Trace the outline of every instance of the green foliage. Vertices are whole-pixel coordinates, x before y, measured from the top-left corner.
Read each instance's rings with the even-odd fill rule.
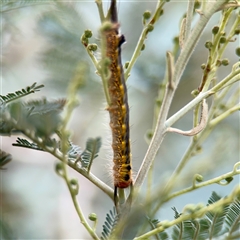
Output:
[[[28,140],[21,138],[18,137],[15,144],[14,142],[12,145],[17,147],[21,147],[28,148],[36,150],[44,151],[43,149],[36,144],[34,143],[30,143]]]
[[[216,239],[220,237],[226,236],[226,239],[238,239],[235,237],[239,236],[240,218],[240,202],[237,197],[231,204],[227,204],[219,208],[212,211],[207,212],[203,217],[199,218],[195,218],[194,214],[192,219],[185,220],[177,224],[172,227],[157,234],[153,236],[159,240],[197,240]],[[111,239],[111,234],[113,234],[113,230],[117,228],[117,223],[118,219],[116,215],[111,210],[109,215],[108,213],[103,227],[102,238],[100,239]],[[167,223],[165,224],[157,219],[152,219],[146,216],[147,221],[150,226],[152,230],[157,228],[162,225],[163,226],[169,226]],[[207,207],[208,206],[217,202],[222,198],[215,192],[213,192],[208,201]],[[182,213],[179,213],[175,207],[171,209],[173,209],[174,213],[174,218],[177,219],[182,216]]]
[[[220,211],[212,212],[208,212],[206,215],[206,216],[208,220],[210,224],[211,222],[211,226],[209,230],[209,237],[212,238],[215,236],[219,236],[218,235],[221,231],[223,227],[224,221],[225,218],[228,211],[228,205],[222,207],[224,208],[219,210]],[[213,192],[211,196],[208,201],[209,204],[212,204],[217,201],[221,199],[221,197],[216,194],[218,193]]]
[[[114,206],[113,211],[111,209],[109,213],[107,213],[103,227],[102,233],[101,240],[104,240],[111,239],[111,234],[113,233],[115,225],[116,225],[118,218],[117,211],[116,213],[116,209]]]
[[[45,99],[40,100],[36,100],[27,102],[14,102],[10,104],[2,106],[2,112],[0,124],[1,128],[0,129],[0,135],[10,135],[15,132],[29,132],[39,137],[44,138],[49,138],[52,134],[56,132],[61,122],[60,112],[61,112],[65,104],[65,100],[48,101]]]
[[[42,85],[37,86],[35,82],[33,85],[24,89],[17,91],[14,93],[10,93],[5,96],[0,96],[2,101],[1,104],[0,129],[0,135],[7,135],[22,133],[29,137],[33,137],[35,139],[41,139],[41,144],[33,142],[30,142],[26,139],[18,137],[17,141],[12,145],[14,146],[28,148],[36,150],[45,151],[45,147],[53,148],[54,151],[58,150],[61,151],[61,132],[58,131],[61,124],[61,113],[66,103],[64,99],[49,101],[45,98],[40,100],[32,100],[27,102],[17,101],[16,100],[37,91],[44,86]],[[86,144],[86,148],[82,153],[80,147],[69,142],[68,156],[69,160],[73,159],[76,162],[80,160],[82,168],[86,169],[89,173],[93,161],[98,155],[99,150],[101,146],[101,138],[89,138]],[[1,155],[1,166],[2,166],[11,160],[11,155],[3,152]],[[54,134],[56,134],[60,137],[60,141],[50,137]]]
[[[37,85],[37,83],[36,82],[31,85],[32,86],[27,86],[25,89],[19,90],[14,93],[8,93],[8,94],[4,96],[5,95],[0,95],[0,101],[1,105],[5,103],[6,104],[18,99],[26,96],[32,93],[34,93],[41,90],[39,89],[44,87],[44,85]]]
[[[173,227],[172,233],[171,236],[173,240],[179,240],[183,239],[185,240],[190,239],[188,240],[192,239],[205,240],[208,235],[209,226],[209,222],[204,219],[200,219],[202,220],[187,220]],[[180,215],[176,209],[177,208],[173,208],[173,209],[175,213],[175,218],[178,218]]]
[[[38,108],[40,116],[43,112],[44,113],[43,109],[39,109],[40,102],[41,101],[31,101],[28,103],[23,103],[17,100],[26,96],[32,93],[39,91],[44,85],[38,85],[34,82],[32,85],[20,90],[16,91],[13,93],[9,93],[6,95],[0,95],[0,108],[1,112],[0,121],[0,135],[7,135],[9,136],[14,133],[19,133],[24,132],[28,127],[29,123],[31,127],[31,122],[33,119],[33,115],[37,113]],[[43,102],[45,101],[45,108],[46,106],[46,100],[42,100]]]
[[[228,237],[225,239],[234,239],[233,237],[238,233],[240,224],[240,202],[237,198],[234,202],[229,205],[226,205],[221,208],[214,211],[207,212],[203,218],[199,219],[188,220],[184,221],[179,224],[175,225],[172,229],[171,239],[176,240],[200,240],[211,239],[219,237],[225,235]],[[208,201],[208,205],[217,202],[222,198],[215,192],[213,192]],[[173,209],[176,219],[182,215],[174,207]],[[159,223],[158,220],[153,220],[152,223],[156,223],[155,225]]]
[[[239,239],[240,235],[240,202],[239,198],[236,200],[229,206],[228,211],[226,215],[226,218],[224,222],[225,223],[225,227],[222,231],[222,235],[224,233],[226,233],[226,238],[227,240],[234,239]]]
[[[167,233],[168,232],[161,232],[156,235],[157,239],[162,240],[168,240],[170,239]],[[147,219],[149,223],[150,224],[152,229],[156,228],[157,227],[157,223],[158,224],[161,222],[157,219],[153,219],[153,220],[148,217],[147,218]]]
[[[97,158],[99,150],[101,146],[101,138],[99,137],[95,138],[90,138],[88,139],[86,144],[86,148],[80,156],[82,168],[86,169],[89,173],[93,160],[96,158]]]
[[[71,142],[69,142],[69,146],[68,155],[70,160],[71,158],[75,160],[76,160],[77,156],[79,156],[82,152],[80,147],[76,145],[75,145]]]
[[[5,152],[0,149],[0,169],[4,169],[2,167],[8,163],[12,160],[12,158],[11,154]]]

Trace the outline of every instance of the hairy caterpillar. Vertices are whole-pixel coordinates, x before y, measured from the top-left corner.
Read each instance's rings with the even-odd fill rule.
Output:
[[[126,188],[132,184],[131,157],[130,149],[129,130],[129,110],[128,101],[127,90],[125,82],[124,73],[121,61],[121,46],[125,41],[124,35],[119,35],[119,25],[117,19],[116,0],[112,0],[110,10],[111,26],[107,29],[104,30],[104,35],[106,42],[106,55],[110,60],[109,70],[111,71],[111,75],[108,82],[108,89],[111,103],[108,108],[110,116],[110,126],[112,130],[112,138],[113,160],[114,164],[113,169],[114,185],[115,189],[114,194],[116,199],[117,192],[117,188]]]

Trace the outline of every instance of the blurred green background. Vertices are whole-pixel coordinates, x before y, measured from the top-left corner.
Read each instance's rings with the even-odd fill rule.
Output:
[[[2,62],[1,95],[26,87],[34,82],[46,85],[41,91],[24,99],[42,98],[44,96],[50,99],[66,98],[68,82],[79,75],[79,66],[85,63],[88,67],[88,74],[79,92],[80,105],[76,108],[70,123],[69,128],[72,133],[72,141],[84,149],[87,138],[101,136],[103,143],[99,157],[94,161],[92,172],[103,181],[112,186],[111,167],[111,145],[108,113],[105,109],[106,104],[100,79],[95,73],[95,69],[80,40],[81,36],[85,29],[91,29],[93,33],[92,42],[100,44],[99,33],[100,22],[97,8],[93,0],[86,1],[44,1],[40,3],[29,0],[29,6],[23,7],[22,1],[15,2],[15,5],[2,5],[1,18],[1,46]],[[57,176],[54,170],[56,159],[46,153],[31,150],[11,147],[17,136],[1,137],[1,150],[11,153],[14,160],[8,164],[6,170],[0,172],[1,176],[0,202],[2,220],[9,230],[8,234],[15,239],[90,239],[89,235],[80,222],[75,211],[68,191],[62,179]],[[169,2],[164,9],[164,14],[156,25],[154,31],[148,35],[145,48],[133,69],[127,83],[129,99],[133,167],[135,176],[148,147],[144,137],[147,130],[151,128],[153,119],[153,108],[159,85],[164,77],[165,71],[165,52],[173,49],[173,39],[179,32],[179,22],[185,11],[187,2]],[[236,112],[219,125],[205,143],[201,154],[192,158],[183,175],[189,176],[184,181],[183,187],[192,184],[191,172],[203,174],[205,180],[232,170],[233,164],[239,160],[239,116]],[[211,39],[211,28],[218,23],[220,14],[216,14],[210,22],[190,60],[177,91],[170,112],[170,116],[192,99],[191,91],[197,88],[201,79],[201,64],[205,62],[207,57],[207,51],[204,47],[205,41]],[[122,1],[118,4],[121,29],[127,40],[123,47],[122,55],[123,62],[129,61],[142,29],[142,15],[145,10],[154,11],[157,1]],[[173,134],[167,134],[155,161],[154,170],[154,186],[159,187],[175,168],[182,156],[190,141],[189,137]],[[85,215],[95,212],[99,218],[97,232],[101,232],[106,212],[112,208],[113,204],[107,196],[90,182],[77,173],[70,169],[70,175],[78,179],[80,187],[78,198]],[[214,185],[193,192],[173,200],[163,206],[157,217],[161,220],[175,218],[171,207],[175,206],[181,211],[185,204],[192,203],[206,202],[213,190],[223,196],[229,193],[240,180],[237,176],[232,183],[225,187]],[[182,119],[175,126],[181,129],[190,129],[192,125],[192,111]],[[234,49],[239,45],[239,40],[230,45],[226,52],[231,63],[237,62],[237,57],[234,53]],[[227,67],[222,67],[219,72],[219,79],[224,77],[231,71],[231,65]],[[109,2],[104,2],[104,10],[109,6]],[[99,59],[100,49],[96,54]]]

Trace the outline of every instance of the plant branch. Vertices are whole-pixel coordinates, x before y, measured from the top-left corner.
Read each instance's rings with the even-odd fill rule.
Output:
[[[199,113],[200,104],[197,104],[194,109],[193,118],[193,127],[196,127],[198,125]],[[193,138],[193,140],[197,139],[197,138],[196,134]],[[209,116],[209,113],[208,114]]]
[[[185,30],[186,26],[186,18],[183,18],[181,22],[180,30],[179,35],[179,43],[181,50],[184,46],[184,40],[185,34],[186,28]]]
[[[102,24],[105,20],[105,18],[102,4],[102,0],[95,0],[95,2],[97,6],[100,18]]]
[[[137,59],[140,54],[144,43],[149,32],[150,32],[149,29],[152,28],[158,19],[160,15],[160,12],[165,3],[165,1],[158,1],[158,3],[154,13],[153,12],[153,16],[149,22],[143,29],[138,41],[131,59],[125,72],[125,78],[126,82],[127,80],[130,75],[131,70],[137,60]]]
[[[233,113],[240,110],[240,103],[237,104],[226,111],[220,115],[209,122],[209,127],[213,127],[217,125],[220,122]]]
[[[173,187],[175,182],[176,182],[177,177],[180,173],[190,158],[197,147],[201,145],[201,144],[204,140],[209,135],[211,131],[216,125],[211,125],[209,121],[209,123],[206,129],[195,138],[193,138],[191,142],[183,156],[173,173],[166,185],[165,184],[164,191],[164,195],[168,195]],[[219,99],[214,100],[213,105],[209,113],[209,119],[211,119],[214,114],[215,111],[217,106],[221,103],[220,102],[221,99],[217,98]],[[156,212],[162,204],[163,203],[162,201],[154,208],[153,212]],[[159,196],[160,193],[158,191],[157,195]],[[199,97],[198,95],[194,100]],[[208,92],[211,92],[211,88],[210,90]],[[200,95],[204,93],[202,93],[198,94]],[[235,108],[231,110],[236,110]],[[229,88],[229,86],[226,87]],[[206,93],[203,94],[206,94],[207,92]]]
[[[75,162],[68,161],[68,166],[70,167],[85,177],[90,181],[96,186],[108,195],[112,200],[114,199],[113,194],[114,196],[113,189],[111,188],[94,175],[92,173],[88,173],[88,172],[77,165],[76,166]],[[43,149],[53,155],[61,161],[63,162],[63,156],[60,156],[62,155],[56,153],[53,149],[47,148]],[[38,144],[42,144],[40,142],[38,143],[36,139],[29,138],[31,139]]]
[[[212,179],[196,184],[196,178],[194,178],[194,181],[191,187],[189,187],[173,193],[166,197],[168,198],[164,199],[164,202],[167,202],[172,199],[179,196],[196,189],[204,187],[209,185],[216,184],[216,183],[224,186],[228,184],[229,184],[229,182],[224,179],[227,179],[240,174],[240,169],[238,169],[240,166],[240,162],[237,162],[234,166],[232,171],[224,174]],[[221,181],[225,180],[224,182]]]
[[[209,90],[205,92],[200,92],[200,94],[176,113],[172,116],[165,122],[165,126],[168,127],[172,126],[172,125],[182,117],[190,110],[204,99],[214,94],[218,91],[222,90],[222,89],[227,87],[231,85],[237,81],[240,81],[240,69],[237,69],[229,74],[229,75],[220,82],[214,86],[214,87]]]
[[[0,95],[0,101],[1,105],[3,103],[7,104],[13,101],[15,101],[20,98],[24,97],[30,94],[34,93],[41,90],[39,89],[44,87],[44,85],[43,84],[39,85],[35,82],[30,86],[29,86],[24,89],[16,91],[13,93],[9,93],[6,95]]]
[[[166,127],[164,125],[175,91],[175,90],[170,91],[168,90],[164,98],[161,110],[160,111],[156,128],[148,149],[142,164],[138,173],[134,184],[136,193],[138,188],[142,185],[145,177],[151,165],[154,160],[158,150],[162,142],[164,135],[166,131]],[[209,6],[200,18],[188,39],[185,47],[182,51],[176,63],[173,77],[173,81],[175,84],[177,86],[188,61],[199,39],[201,34],[207,23],[211,17],[215,12],[225,1],[219,1],[216,3],[210,3],[209,1]]]
[[[192,16],[193,16],[194,5],[195,1],[193,0],[188,0],[187,14],[186,17],[185,29],[184,40],[184,44],[187,41],[191,31]]]
[[[187,208],[188,206],[185,207],[185,211],[176,219],[171,221],[167,221],[161,222],[159,223],[157,228],[142,235],[135,238],[133,239],[136,240],[140,240],[147,239],[152,236],[160,232],[162,232],[166,229],[170,227],[180,223],[184,221],[193,219],[200,218],[210,211],[215,211],[223,206],[228,204],[234,201],[237,196],[239,196],[240,192],[240,186],[237,186],[228,197],[222,198],[218,201],[214,203],[204,207],[199,208],[197,204],[195,209],[190,213],[189,212]]]
[[[90,49],[88,48],[90,47],[86,47],[87,52],[91,59],[97,71],[97,74],[99,74],[99,65],[98,61],[93,53],[94,52]]]
[[[188,131],[183,131],[179,129],[175,128],[168,127],[167,131],[172,132],[173,132],[187,136],[193,136],[197,134],[203,130],[206,126],[208,118],[208,106],[205,99],[203,99],[202,106],[202,111],[201,116],[200,123],[192,129]]]
[[[240,3],[239,5],[238,0],[234,0],[235,2],[236,3],[232,2],[224,4],[221,6],[220,7],[217,11],[219,11],[230,8],[230,7],[234,7],[235,8],[240,7]]]
[[[225,50],[230,40],[231,42],[232,40],[232,39],[235,34],[236,29],[239,27],[240,23],[240,15],[238,14],[235,21],[232,26],[229,32],[229,34],[227,38],[227,41],[223,44],[222,45],[220,50],[219,48],[219,55],[220,57],[224,54],[223,53]],[[240,3],[239,6],[240,8]]]
[[[88,173],[87,171],[77,164],[76,165],[75,161],[68,160],[67,165],[89,180],[91,182],[105,193],[106,193],[113,201],[114,197],[113,189],[111,188],[94,175],[92,173]],[[31,134],[31,132],[27,130],[23,131],[19,129],[26,137],[30,139],[40,147],[40,148],[49,153],[58,159],[62,162],[64,162],[64,157],[62,153],[51,147],[46,146],[40,139],[35,136],[35,134]],[[18,126],[17,123],[13,122],[11,123],[13,124],[15,129],[18,130]]]
[[[168,83],[170,88],[174,89],[173,77],[174,69],[174,58],[171,52],[167,52],[166,56],[167,62],[168,78]]]
[[[240,68],[233,71],[225,78],[220,82],[214,86],[211,90],[214,92],[216,92],[236,82],[240,80]],[[236,63],[233,67],[233,69],[236,65],[239,66],[239,63]]]
[[[67,103],[66,109],[62,123],[61,130],[60,128],[61,136],[61,149],[63,157],[63,163],[61,169],[57,168],[57,172],[65,181],[70,193],[75,209],[81,222],[93,239],[99,240],[99,239],[95,232],[90,226],[86,220],[83,213],[79,203],[78,202],[77,197],[79,188],[77,180],[70,179],[68,175],[68,171],[67,167],[68,163],[68,159],[67,155],[68,149],[68,145],[69,133],[67,129],[67,126],[74,109],[76,107],[78,100],[76,96],[77,96],[77,92],[80,86],[78,82],[78,78],[70,83],[68,91],[68,99],[69,99]],[[85,69],[82,70],[82,75],[84,75],[84,71]]]

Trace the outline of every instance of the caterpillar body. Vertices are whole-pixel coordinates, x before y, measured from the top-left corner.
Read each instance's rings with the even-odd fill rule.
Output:
[[[129,110],[128,101],[127,90],[125,82],[124,73],[121,61],[121,46],[125,41],[124,36],[119,34],[119,25],[117,21],[116,1],[112,0],[110,8],[110,12],[111,20],[112,25],[106,30],[104,32],[106,43],[106,55],[110,60],[109,70],[112,72],[108,81],[108,88],[110,99],[110,104],[108,108],[110,116],[110,126],[112,130],[112,138],[113,160],[114,164],[113,168],[113,172],[115,192],[115,198],[117,193],[117,188],[126,188],[132,184],[132,175],[130,143],[129,124]]]

